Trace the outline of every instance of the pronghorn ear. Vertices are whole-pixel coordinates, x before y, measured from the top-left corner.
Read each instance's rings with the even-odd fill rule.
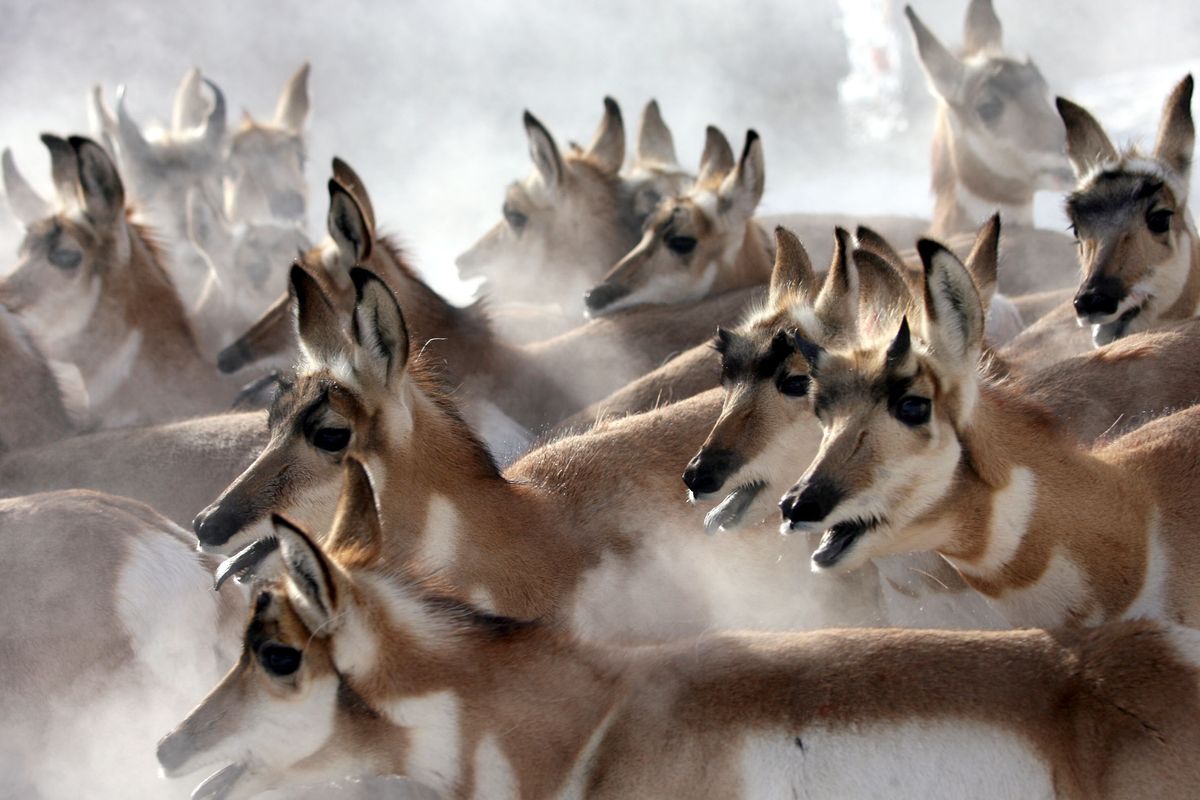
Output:
[[[78,202],[79,184],[79,165],[75,150],[67,140],[49,133],[42,133],[40,139],[50,153],[52,180],[60,199],[74,206]]]
[[[604,99],[605,112],[600,125],[586,151],[586,155],[597,162],[607,173],[615,175],[623,166],[625,151],[625,132],[621,113],[618,103],[611,97],[607,95]]]
[[[98,84],[94,84],[89,92],[88,105],[89,126],[97,139],[109,145],[108,149],[112,152],[111,144],[112,140],[117,134],[118,123],[114,114],[107,106],[104,100],[102,87]]]
[[[382,552],[382,534],[376,497],[368,474],[362,462],[352,456],[347,456],[344,471],[344,480],[329,538],[326,544],[327,552],[343,565],[357,567],[368,566],[378,561]]]
[[[1195,137],[1195,130],[1190,107],[1193,91],[1193,77],[1189,73],[1174,89],[1165,103],[1154,152],[1154,157],[1170,166],[1174,172],[1186,182],[1190,176]]]
[[[173,99],[171,129],[177,134],[199,126],[205,121],[207,114],[207,103],[201,89],[202,85],[201,74],[199,68],[192,68],[185,73],[176,89]]]
[[[206,78],[202,81],[209,89],[213,96],[211,108],[205,120],[204,138],[213,151],[220,152],[224,145],[227,126],[227,109],[225,97],[221,89],[212,81]]]
[[[356,290],[356,301],[353,317],[353,335],[364,363],[357,366],[373,371],[377,378],[386,384],[407,365],[409,354],[409,337],[403,315],[391,289],[373,273],[361,267],[355,267],[350,274]]]
[[[916,370],[916,359],[912,348],[910,328],[907,315],[902,318],[898,332],[889,346],[886,355],[886,364],[889,374],[897,376],[911,376]]]
[[[645,107],[638,126],[636,158],[637,163],[673,166],[678,164],[678,161],[671,132],[663,120],[657,101],[652,98]]]
[[[864,307],[880,313],[871,316],[884,316],[885,312],[893,309],[910,307],[914,300],[913,288],[892,263],[872,250],[854,249],[852,258],[859,275],[860,293]],[[858,327],[862,327],[865,320],[859,319]]]
[[[89,139],[73,135],[69,141],[76,154],[78,174],[78,192],[82,207],[94,224],[106,226],[123,220],[125,211],[125,199],[122,181],[112,160],[102,147]]]
[[[982,346],[984,329],[984,314],[975,282],[956,256],[939,243],[923,238],[916,244],[925,270],[925,339],[939,358],[946,359],[963,369],[974,370]]]
[[[27,226],[38,220],[48,217],[53,213],[52,207],[32,188],[17,169],[11,149],[5,148],[1,157],[3,180],[6,196],[14,215],[23,225]]]
[[[952,104],[957,103],[961,97],[965,76],[965,68],[962,62],[949,51],[942,44],[923,23],[910,6],[905,6],[905,13],[915,38],[919,59],[933,89],[941,98]]]
[[[761,141],[755,130],[748,130],[743,151],[737,166],[723,181],[718,193],[723,205],[734,208],[747,216],[751,215],[761,199],[765,184],[765,168]]]
[[[295,320],[298,341],[302,355],[311,364],[329,364],[346,354],[346,342],[337,313],[318,283],[297,261],[291,268],[289,279],[289,288]]]
[[[125,86],[120,86],[117,91],[116,126],[115,138],[121,152],[122,162],[128,164],[126,159],[144,164],[152,164],[155,160],[153,152],[151,147],[144,137],[139,126],[130,115],[127,108]]]
[[[853,245],[850,235],[845,229],[838,226],[835,230],[835,245],[829,270],[815,304],[816,314],[826,328],[837,333],[853,331],[856,327],[860,292],[858,271],[852,257]]]
[[[374,233],[366,213],[352,193],[335,179],[329,179],[328,184],[330,203],[327,218],[327,229],[338,248],[342,264],[348,267],[362,263],[370,256],[373,247]]]
[[[798,292],[807,303],[814,303],[817,292],[817,282],[809,255],[796,235],[782,226],[777,226],[775,230],[775,259],[769,286],[769,305],[774,308],[781,306],[794,292]]]
[[[710,125],[706,129],[706,137],[696,184],[703,186],[717,186],[735,167],[732,149],[725,135],[714,126]]]
[[[333,179],[349,192],[357,203],[369,228],[373,233],[376,229],[376,219],[370,197],[365,184],[357,173],[350,165],[340,158],[335,156],[332,160],[332,169]]]
[[[855,237],[857,244],[855,256],[856,264],[861,264],[860,254],[864,251],[871,253],[891,267],[892,273],[903,281],[908,289],[908,295],[911,300],[923,292],[923,277],[920,271],[909,266],[905,260],[885,238],[873,229],[861,225],[856,228]]]
[[[276,106],[274,119],[275,125],[297,134],[301,134],[310,111],[308,84],[310,64],[306,61],[289,79],[282,91]]]
[[[974,281],[979,294],[980,302],[985,315],[996,292],[1001,228],[1000,216],[997,211],[980,227],[972,248],[965,261],[965,266]]]
[[[1081,178],[1097,167],[1107,162],[1115,161],[1119,154],[1100,125],[1088,111],[1065,98],[1057,97],[1056,106],[1066,128],[1067,144],[1067,154],[1077,176]]]
[[[213,257],[211,260],[217,268],[227,268],[231,265],[218,262],[231,246],[231,236],[220,214],[209,202],[200,188],[194,187],[188,190],[186,203],[187,229],[187,238],[203,252]]]
[[[993,7],[992,0],[970,0],[964,26],[964,50],[967,56],[987,51],[998,52],[1002,50],[1002,27]]]
[[[337,596],[333,573],[327,557],[305,532],[281,516],[272,514],[272,523],[279,546],[285,577],[287,594],[301,620],[313,636],[327,636],[335,630]]]
[[[523,119],[531,158],[547,187],[554,188],[560,185],[564,176],[562,159],[552,136],[542,123],[528,111],[525,110]]]

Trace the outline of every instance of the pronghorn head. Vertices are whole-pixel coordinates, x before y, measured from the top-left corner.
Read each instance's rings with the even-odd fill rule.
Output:
[[[218,86],[193,69],[184,78],[176,94],[172,128],[144,132],[127,109],[125,89],[119,90],[115,115],[106,109],[99,86],[92,88],[93,113],[104,139],[113,145],[131,193],[142,207],[168,210],[171,215],[160,220],[174,233],[185,230],[183,217],[189,191],[199,190],[215,201],[221,194],[222,161],[226,142],[226,101]],[[213,97],[205,103],[201,90],[206,85]]]
[[[223,680],[176,729],[159,742],[158,758],[165,776],[182,776],[206,767],[219,768],[192,796],[242,798],[270,788],[366,774],[403,775],[450,792],[454,778],[435,769],[457,760],[456,741],[445,743],[451,752],[430,752],[413,744],[416,739],[427,741],[427,726],[455,726],[459,701],[455,688],[459,664],[479,664],[480,652],[470,650],[528,625],[490,616],[429,593],[428,588],[409,582],[381,561],[384,540],[374,491],[363,465],[354,458],[346,458],[345,479],[332,529],[321,546],[293,524],[275,516],[272,533],[281,557],[263,563],[253,544],[221,566],[218,575],[249,571],[263,581],[266,570],[279,570],[278,578],[260,585],[245,632],[242,656]]]
[[[524,124],[534,169],[526,178],[508,186],[502,207],[503,219],[455,261],[463,278],[487,277],[490,296],[518,300],[547,297],[547,286],[564,288],[555,296],[571,296],[577,283],[580,291],[636,243],[641,221],[636,214],[637,196],[619,175],[625,156],[625,131],[620,110],[613,98],[605,97],[605,114],[590,145],[585,149],[572,148],[563,154],[545,126],[529,112],[525,112]]]
[[[989,0],[971,0],[964,27],[965,43],[963,58],[953,54],[931,33],[909,5],[904,9],[915,38],[919,58],[933,93],[941,102],[941,110],[947,129],[941,133],[948,152],[935,155],[935,186],[939,183],[938,169],[956,177],[961,187],[992,209],[999,204],[1023,205],[1031,202],[1033,192],[1039,189],[1065,189],[1071,173],[1064,152],[1064,129],[1053,108],[1047,84],[1037,66],[1030,59],[1018,60],[1002,54],[1002,28]]]
[[[42,199],[17,171],[10,150],[3,151],[3,180],[11,207],[26,229],[17,268],[0,286],[5,305],[21,316],[54,358],[70,360],[69,344],[86,329],[98,307],[128,279],[133,247],[131,225],[127,220],[124,185],[108,153],[92,140],[75,136],[65,139],[43,133],[42,140],[50,152],[57,201],[53,205]]]
[[[730,146],[720,130],[709,126],[697,181],[686,193],[663,201],[647,222],[641,241],[609,270],[603,281],[588,291],[584,298],[589,314],[598,315],[645,303],[687,303],[707,295],[722,272],[732,270],[742,246],[761,248],[756,229],[747,226],[763,194],[765,177],[761,140],[754,131],[748,131],[740,160],[735,165]]]
[[[978,393],[977,368],[983,345],[984,310],[972,276],[953,254],[935,242],[923,240],[917,244],[925,272],[923,311],[915,338],[906,316],[889,340],[852,349],[830,350],[797,335],[795,345],[809,364],[811,404],[824,432],[820,449],[801,479],[783,497],[784,530],[824,532],[812,562],[815,570],[844,571],[856,568],[872,557],[922,548],[920,544],[899,538],[912,522],[950,492],[964,453],[963,436],[971,427]]]
[[[231,137],[225,167],[225,207],[232,222],[259,222],[284,221],[303,225],[307,209],[307,186],[305,178],[306,149],[304,139],[304,129],[310,110],[308,87],[309,64],[305,63],[289,79],[278,100],[273,119],[269,122],[256,122],[247,111],[240,127]]]
[[[1079,323],[1093,325],[1093,339],[1098,346],[1126,335],[1131,329],[1148,329],[1156,319],[1188,318],[1195,314],[1196,298],[1183,296],[1192,274],[1193,251],[1198,242],[1187,202],[1195,133],[1190,107],[1194,81],[1189,74],[1176,86],[1166,102],[1153,155],[1147,158],[1132,150],[1119,154],[1096,120],[1086,110],[1062,98],[1057,102],[1068,132],[1068,152],[1079,179],[1079,186],[1068,198],[1066,208],[1079,243],[1083,280],[1073,302]],[[1175,307],[1178,301],[1186,301],[1186,308]]]
[[[721,355],[723,384],[726,392],[721,414],[697,455],[689,463],[682,477],[693,500],[708,500],[724,494],[724,500],[705,518],[708,531],[731,530],[750,517],[751,507],[766,512],[764,489],[793,479],[795,458],[793,452],[798,427],[810,423],[809,366],[794,344],[794,334],[827,343],[853,336],[859,320],[860,284],[871,284],[865,288],[874,307],[881,310],[906,302],[908,291],[892,267],[866,251],[852,251],[854,243],[847,231],[837,229],[832,263],[823,285],[816,279],[805,249],[791,232],[776,228],[776,262],[771,279],[767,307],[735,331],[719,330],[713,345]]]
[[[340,313],[347,314],[355,298],[349,271],[360,264],[378,275],[387,275],[408,270],[394,249],[378,237],[372,203],[364,183],[354,170],[338,157],[332,161],[332,176],[328,183],[329,207],[326,219],[328,236],[325,241],[301,253],[301,261],[306,271],[315,277]],[[285,353],[293,344],[285,299],[281,299],[265,311],[247,331],[218,355],[218,367],[224,372],[234,372],[252,362]]]
[[[285,264],[310,248],[311,244],[299,225],[284,223],[233,223],[200,192],[192,192],[188,199],[187,232],[189,241],[202,255],[229,294],[239,296],[247,307],[265,308],[278,294],[285,277],[277,265]]]

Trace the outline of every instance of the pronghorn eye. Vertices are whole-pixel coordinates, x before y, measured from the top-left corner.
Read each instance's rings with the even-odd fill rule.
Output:
[[[996,97],[990,97],[976,106],[976,112],[984,123],[989,125],[995,122],[1000,116],[1003,110],[1004,105],[1002,100]]]
[[[260,662],[265,670],[272,675],[283,677],[296,673],[301,663],[302,657],[301,651],[291,647],[275,644],[266,644],[259,651]]]
[[[528,216],[509,206],[505,205],[503,209],[503,216],[510,227],[515,231],[520,232],[526,225],[528,221]]]
[[[666,238],[665,245],[672,251],[680,255],[686,255],[692,252],[695,248],[697,244],[697,240],[693,237],[683,236],[674,236]]]
[[[331,452],[338,452],[342,450],[348,445],[351,435],[350,429],[326,427],[317,429],[312,436],[312,444],[319,449]]]
[[[913,396],[906,396],[901,399],[897,405],[895,411],[896,418],[904,424],[913,427],[927,423],[930,419],[931,409],[931,403],[929,399]]]
[[[1146,219],[1147,225],[1151,232],[1158,234],[1166,233],[1169,229],[1173,212],[1166,209],[1159,209],[1149,213]]]
[[[801,397],[807,395],[810,382],[809,376],[805,375],[790,375],[782,378],[777,382],[777,387],[780,392],[786,395],[794,397]]]
[[[49,252],[48,259],[52,265],[62,270],[67,271],[72,270],[78,267],[82,260],[82,253],[75,250],[64,248],[55,248]]]

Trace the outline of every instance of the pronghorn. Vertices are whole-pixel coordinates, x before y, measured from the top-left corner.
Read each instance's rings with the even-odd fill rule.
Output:
[[[162,264],[162,255],[147,230],[130,219],[122,181],[105,150],[87,138],[71,137],[68,141],[45,133],[42,138],[50,152],[58,203],[54,207],[37,196],[18,174],[7,151],[4,158],[4,178],[11,203],[26,228],[19,267],[0,284],[4,304],[21,317],[51,360],[74,363],[81,375],[91,416],[103,426],[178,418],[210,409],[226,392],[231,399],[234,392],[201,357],[178,296]]]
[[[844,573],[878,555],[934,550],[943,556],[1014,625],[1085,624],[1134,616],[1154,616],[1195,624],[1200,621],[1200,599],[1192,578],[1197,568],[1193,521],[1200,508],[1194,485],[1200,406],[1175,413],[1088,452],[1045,409],[1026,397],[1023,389],[979,373],[983,314],[975,285],[957,257],[927,239],[919,245],[925,267],[925,288],[919,340],[913,337],[906,317],[892,340],[845,350],[827,350],[798,336],[794,342],[809,364],[810,398],[825,435],[815,459],[781,503],[786,529],[824,532],[812,560],[817,571]]]
[[[661,201],[645,224],[641,241],[615,263],[601,281],[585,293],[584,301],[591,316],[642,304],[691,302],[726,290],[764,285],[771,273],[771,259],[766,235],[751,219],[764,191],[765,172],[762,144],[754,130],[748,131],[741,157],[735,164],[729,143],[719,130],[709,125],[697,179],[685,193]]]
[[[594,321],[545,342],[515,346],[497,337],[483,308],[477,304],[462,309],[449,304],[418,278],[389,238],[378,233],[371,201],[360,178],[342,161],[335,159],[330,189],[329,240],[307,252],[302,263],[346,317],[354,302],[349,270],[360,263],[380,275],[396,293],[421,347],[444,359],[451,378],[464,381],[465,409],[475,422],[482,424],[498,408],[530,431],[551,424],[661,364],[667,357],[707,338],[713,324],[732,324],[753,295],[750,291],[728,292],[688,307],[633,310]],[[294,347],[288,296],[281,297],[247,332],[219,355],[218,366],[228,373],[267,357],[278,361]],[[578,364],[587,363],[591,369],[579,371]]]
[[[915,39],[918,55],[938,104],[932,155],[932,187],[936,201],[930,236],[939,237],[972,229],[999,209],[1008,227],[1033,227],[1033,198],[1038,189],[1064,190],[1070,186],[1070,166],[1064,154],[1064,129],[1050,102],[1050,94],[1045,79],[1031,60],[1020,61],[1002,54],[1002,28],[990,0],[971,0],[964,25],[965,45],[961,59],[946,49],[907,5],[904,10]]]
[[[249,466],[268,441],[265,412],[247,412],[203,417],[157,425],[101,431],[65,438],[48,444],[34,445],[0,454],[0,497],[13,497],[52,490],[90,489],[142,501],[179,525],[189,526],[197,513]],[[49,417],[49,402],[35,408]],[[16,410],[10,420],[21,419]],[[30,408],[19,412],[30,415]]]
[[[274,521],[282,574],[258,588],[238,661],[198,707],[159,743],[156,755],[166,777],[216,768],[192,796],[238,799],[269,789],[352,775],[402,775],[447,798],[805,797],[868,798],[1063,798],[1192,797],[1200,777],[1194,754],[1200,743],[1200,634],[1181,626],[1145,621],[1116,623],[1088,631],[949,632],[898,630],[829,630],[804,634],[716,633],[667,645],[632,648],[581,643],[547,625],[499,617],[446,598],[378,563],[384,536],[369,504],[344,499],[324,549],[282,517]]]
[[[106,108],[99,85],[92,88],[90,111],[96,139],[109,143],[132,196],[152,224],[173,242],[183,241],[186,231],[185,211],[189,191],[201,191],[213,202],[219,202],[222,190],[221,182],[227,129],[227,109],[224,95],[217,85],[193,69],[185,75],[176,93],[171,129],[145,135],[127,110],[125,89],[119,90],[115,115]],[[207,85],[213,96],[210,106],[200,114],[202,99],[200,86]]]
[[[413,343],[391,292],[372,274],[357,268],[352,275],[359,290],[350,338],[314,282],[300,269],[292,273],[303,359],[294,384],[285,384],[270,415],[271,440],[256,461],[194,521],[197,538],[203,548],[224,553],[255,537],[272,512],[286,513],[311,526],[326,526],[342,479],[337,465],[352,453],[366,462],[380,494],[390,563],[415,561],[436,571],[462,595],[501,613],[525,617],[554,616],[585,637],[667,637],[712,626],[794,627],[819,621],[852,624],[890,622],[890,604],[878,594],[872,575],[841,587],[803,580],[808,550],[787,559],[773,525],[742,537],[697,537],[700,515],[679,500],[678,469],[713,424],[708,398],[541,447],[501,474],[484,448],[428,376],[430,358]],[[837,601],[814,603],[810,590],[835,594]]]
[[[239,128],[231,135],[225,167],[225,211],[232,223],[263,223],[282,222],[304,225],[307,211],[307,185],[304,174],[306,159],[304,128],[310,112],[308,85],[310,66],[306,61],[289,79],[282,90],[271,122],[256,122],[247,111]]]
[[[0,625],[0,667],[5,677],[0,693],[0,717],[4,720],[0,746],[6,789],[24,796],[67,796],[78,793],[85,773],[89,795],[128,796],[135,784],[147,796],[160,794],[140,780],[154,776],[153,763],[128,753],[149,752],[159,726],[192,706],[236,654],[238,626],[246,601],[231,585],[214,594],[210,575],[215,564],[195,551],[182,529],[139,502],[88,491],[69,491],[0,500],[0,543],[5,553],[0,572],[7,613]]]
[[[643,220],[653,211],[661,197],[678,194],[692,179],[678,167],[671,133],[664,124],[657,103],[652,100],[644,110],[638,133],[637,159],[629,177],[620,175],[625,156],[625,130],[619,106],[611,97],[604,98],[605,114],[589,147],[561,152],[547,128],[527,110],[523,118],[533,169],[526,178],[510,185],[505,194],[502,219],[456,260],[462,278],[487,277],[489,297],[498,302],[556,301],[574,317],[582,313],[582,293],[639,241]]]
[[[3,389],[0,393],[0,417],[5,421],[0,437],[0,454],[25,447],[37,447],[68,435],[74,431],[87,410],[73,407],[54,369],[16,315],[0,304],[0,362],[6,374]]]
[[[1097,347],[1128,334],[1153,328],[1160,321],[1195,317],[1200,303],[1200,241],[1187,203],[1195,135],[1190,106],[1194,81],[1189,74],[1177,85],[1165,103],[1154,151],[1148,158],[1134,149],[1118,152],[1095,119],[1084,109],[1060,97],[1057,104],[1067,128],[1068,151],[1080,183],[1067,200],[1067,211],[1080,244],[1080,257],[1084,278],[1072,303],[1080,325],[1090,325]]]

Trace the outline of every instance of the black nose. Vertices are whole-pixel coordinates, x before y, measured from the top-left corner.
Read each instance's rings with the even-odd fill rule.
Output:
[[[246,344],[239,340],[222,349],[217,355],[217,364],[219,371],[225,374],[229,374],[239,370],[252,360],[252,354]]]
[[[622,287],[605,283],[601,283],[584,294],[584,303],[590,311],[600,311],[618,299],[628,294],[628,290]]]
[[[783,517],[792,522],[820,522],[835,508],[845,494],[833,484],[827,481],[818,480],[806,482],[795,487],[787,493],[781,501],[780,506]]]
[[[701,451],[689,462],[683,474],[683,482],[696,495],[710,494],[719,491],[729,476],[739,466],[740,460],[735,453],[727,450]]]
[[[193,529],[200,543],[209,546],[219,546],[225,544],[229,539],[246,525],[247,521],[243,515],[218,502],[211,505],[199,513],[193,520]]]
[[[1093,290],[1081,291],[1074,297],[1073,304],[1078,316],[1107,315],[1115,313],[1119,304],[1119,298]]]
[[[166,736],[158,742],[156,753],[160,766],[167,770],[174,770],[180,768],[186,761],[191,749],[189,737],[181,733],[174,733]]]
[[[295,219],[303,216],[305,209],[305,197],[297,191],[286,191],[272,194],[269,203],[271,211],[274,216],[286,219]]]

